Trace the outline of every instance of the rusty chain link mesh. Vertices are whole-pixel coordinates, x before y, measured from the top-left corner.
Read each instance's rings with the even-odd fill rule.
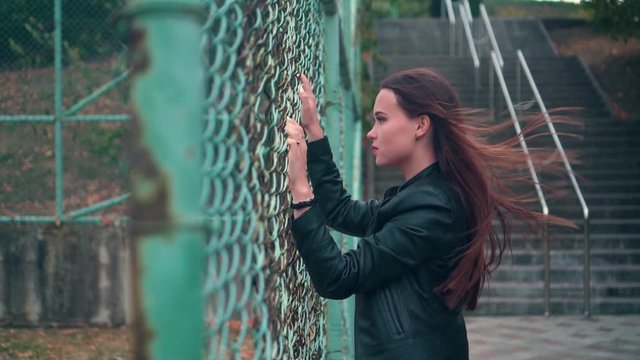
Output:
[[[207,328],[207,349],[209,358],[311,359],[322,358],[325,345],[324,304],[314,291],[290,236],[286,138],[284,128],[287,117],[296,118],[299,114],[298,81],[296,74],[299,70],[311,79],[319,106],[323,105],[323,11],[319,1],[301,0],[286,1],[278,0],[222,0],[208,2],[210,7],[202,46],[208,70],[206,110],[204,129],[205,157],[203,168],[206,174],[201,198],[211,230],[208,236],[207,251],[208,261],[205,287]]]

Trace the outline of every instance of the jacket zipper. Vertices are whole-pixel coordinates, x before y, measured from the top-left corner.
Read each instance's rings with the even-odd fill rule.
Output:
[[[400,320],[398,305],[394,300],[389,289],[385,287],[384,292],[385,302],[391,318],[392,324],[395,328],[396,332],[401,335],[405,333]]]
[[[381,207],[393,197],[388,197],[390,198],[383,199],[379,205],[378,209],[377,209],[372,217],[372,218],[368,225],[366,233],[365,232],[366,236],[370,235],[371,233],[370,231],[377,225],[378,215]]]

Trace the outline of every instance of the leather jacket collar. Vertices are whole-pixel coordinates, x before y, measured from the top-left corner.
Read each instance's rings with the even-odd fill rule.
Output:
[[[387,199],[393,197],[399,192],[406,188],[420,179],[425,178],[429,176],[435,172],[439,172],[440,168],[437,161],[432,164],[428,166],[409,179],[405,181],[405,182],[398,186],[393,186],[389,188],[385,191],[383,199]]]

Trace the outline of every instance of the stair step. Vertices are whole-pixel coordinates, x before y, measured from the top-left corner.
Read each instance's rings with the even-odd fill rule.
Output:
[[[632,282],[640,279],[640,265],[591,265],[590,269],[592,282],[605,282],[614,280],[620,282]],[[543,278],[543,265],[510,265],[506,264],[501,266],[492,273],[492,280],[497,281],[518,281],[522,282],[539,281]],[[581,282],[584,274],[582,265],[565,265],[550,267],[550,275],[554,282],[565,282],[570,281]]]
[[[590,236],[590,245],[592,250],[601,249],[625,249],[636,250],[640,249],[640,239],[632,236],[627,236],[628,234],[592,234]],[[552,234],[550,238],[551,249],[565,248],[563,249],[582,249],[584,246],[584,234],[581,232],[573,234],[565,234],[561,235]],[[530,248],[534,248],[541,252],[542,246],[542,239],[531,235],[523,237],[517,237],[521,234],[512,234],[512,247],[515,249]],[[596,237],[596,235],[603,235],[603,237]],[[618,237],[615,235],[622,235]]]
[[[634,216],[640,217],[640,205],[597,205],[589,206],[588,204],[589,214],[593,218],[626,218]],[[582,208],[577,203],[572,206],[566,205],[550,206],[550,212],[555,215],[564,216],[567,214],[574,214],[582,212]]]
[[[613,119],[577,57],[554,57],[537,20],[520,21],[507,19],[492,21],[505,61],[503,73],[510,95],[514,101],[530,101],[534,97],[525,77],[521,77],[520,98],[517,92],[515,49],[522,48],[537,85],[547,108],[574,106],[581,110],[565,114],[581,122],[580,126],[557,125],[556,131],[573,133],[579,137],[561,136],[562,146],[580,160],[572,165],[590,210],[590,224],[592,313],[602,314],[640,313],[640,147],[637,140],[640,136],[640,123],[621,122]],[[385,20],[375,24],[379,48],[387,65],[375,65],[374,76],[377,82],[392,71],[422,66],[431,67],[445,76],[458,92],[463,106],[484,108],[488,107],[489,69],[492,65],[485,47],[480,47],[480,91],[475,88],[473,67],[469,56],[449,57],[449,27],[445,21],[401,20]],[[559,191],[545,190],[551,213],[575,220],[579,230],[549,225],[551,255],[551,313],[582,314],[584,310],[582,297],[584,232],[582,210],[566,174],[550,174],[544,171],[540,175],[543,183]],[[494,274],[491,288],[485,288],[478,307],[477,314],[543,314],[543,277],[542,238],[523,224],[515,222],[512,229],[512,255],[505,255],[503,263]],[[374,168],[375,192],[379,199],[387,188],[404,182],[401,172],[386,168]],[[497,121],[508,121],[508,114],[498,81],[494,79]],[[531,150],[537,147],[556,148],[549,135],[528,141]],[[491,137],[492,143],[515,135],[512,130]],[[516,190],[529,194],[534,189],[523,186]],[[526,113],[538,112],[537,103],[532,105]],[[529,207],[539,211],[540,205],[533,202]],[[478,34],[475,23],[472,30],[477,39]]]
[[[592,234],[597,233],[604,233],[627,232],[640,233],[640,218],[629,218],[625,219],[607,218],[606,219],[592,218],[590,221],[590,225],[589,229]],[[554,227],[550,229],[552,231],[560,236],[564,234],[578,231],[574,229],[562,227]],[[512,225],[512,232],[526,231],[530,231],[529,227],[523,224],[517,222]],[[583,229],[584,219],[572,219],[580,229]],[[498,226],[498,223],[494,223],[495,226]]]
[[[475,315],[499,314],[504,315],[523,315],[544,314],[544,298],[490,297],[481,297],[476,311],[472,312],[465,312],[465,316]],[[604,298],[591,298],[591,313],[604,315],[611,314],[640,313],[640,299],[622,297],[618,298],[606,297]],[[582,298],[560,298],[556,297],[551,299],[550,306],[550,314],[581,315],[584,311]]]
[[[544,285],[543,281],[526,282],[496,282],[492,281],[483,288],[483,296],[493,297],[514,298],[540,298],[544,297]],[[635,297],[640,298],[640,282],[609,282],[605,283],[591,283],[591,293],[593,297],[602,299],[610,297],[617,298],[630,298]],[[551,298],[580,298],[585,293],[582,284],[570,283],[564,283],[550,282],[550,294]]]
[[[640,264],[640,249],[591,249],[590,256],[592,265],[600,266],[604,266],[612,264],[623,265],[629,265]],[[503,265],[543,265],[544,261],[542,250],[522,249],[515,249],[510,253],[503,257]],[[583,249],[552,249],[550,253],[551,269],[566,264],[579,264],[583,263],[584,253]]]

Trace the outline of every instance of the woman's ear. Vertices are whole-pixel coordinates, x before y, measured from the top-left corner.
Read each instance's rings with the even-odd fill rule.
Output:
[[[431,125],[430,121],[430,117],[426,115],[421,115],[420,117],[416,134],[419,138],[420,137],[428,133],[430,129]]]

